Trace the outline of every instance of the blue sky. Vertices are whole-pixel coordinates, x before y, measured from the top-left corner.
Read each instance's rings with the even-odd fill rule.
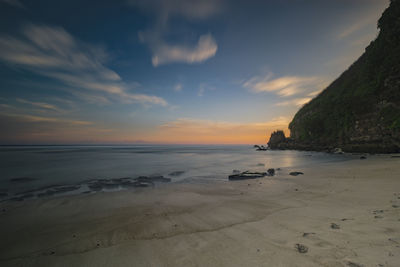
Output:
[[[240,144],[265,143],[270,132],[277,129],[285,129],[297,110],[315,96],[362,54],[365,48],[377,35],[376,21],[390,2],[384,0],[340,0],[336,1],[278,0],[255,1],[193,0],[138,0],[116,1],[47,1],[0,0],[0,123],[3,130],[0,136],[0,144],[161,143],[233,143]]]

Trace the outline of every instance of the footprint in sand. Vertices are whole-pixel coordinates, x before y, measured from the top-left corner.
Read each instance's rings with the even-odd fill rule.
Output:
[[[303,237],[307,237],[311,235],[315,235],[317,233],[311,232],[305,232],[304,234],[303,232]]]

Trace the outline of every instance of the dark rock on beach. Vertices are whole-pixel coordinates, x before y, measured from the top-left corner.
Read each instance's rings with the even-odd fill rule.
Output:
[[[303,174],[305,173],[296,171],[294,172],[293,172],[288,173],[292,176],[305,175]]]
[[[229,176],[229,180],[233,181],[236,180],[241,180],[252,179],[261,178],[266,176],[272,176],[273,174],[271,175],[270,172],[256,172],[246,171],[238,174],[234,174]],[[269,169],[272,170],[274,169]]]
[[[270,176],[274,176],[275,174],[275,169],[271,168],[267,170],[268,175]]]

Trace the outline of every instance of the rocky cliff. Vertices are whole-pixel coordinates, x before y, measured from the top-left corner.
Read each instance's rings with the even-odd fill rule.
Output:
[[[289,126],[291,137],[279,142],[270,142],[270,147],[313,150],[327,150],[337,147],[349,152],[366,152],[381,153],[400,152],[400,0],[392,0],[389,7],[385,10],[378,22],[379,35],[366,49],[363,55],[355,62],[338,78],[319,95],[298,111]]]

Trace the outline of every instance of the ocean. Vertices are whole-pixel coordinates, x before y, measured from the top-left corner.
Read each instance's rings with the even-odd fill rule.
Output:
[[[79,185],[79,190],[61,190],[63,194],[88,192],[88,187],[83,185],[88,181],[129,177],[134,178],[140,176],[162,176],[170,178],[172,183],[207,183],[228,181],[228,177],[234,170],[243,171],[249,170],[256,171],[265,171],[269,168],[277,168],[293,170],[320,163],[348,160],[355,157],[347,154],[341,155],[318,152],[287,151],[256,151],[252,146],[236,145],[225,146],[209,145],[190,146],[186,145],[133,145],[129,146],[0,146],[0,198],[4,200],[24,194],[26,198],[36,197],[35,190],[40,190],[44,192],[50,188],[71,185]],[[107,190],[120,190],[125,188],[118,186]],[[55,194],[47,194],[52,197]]]

